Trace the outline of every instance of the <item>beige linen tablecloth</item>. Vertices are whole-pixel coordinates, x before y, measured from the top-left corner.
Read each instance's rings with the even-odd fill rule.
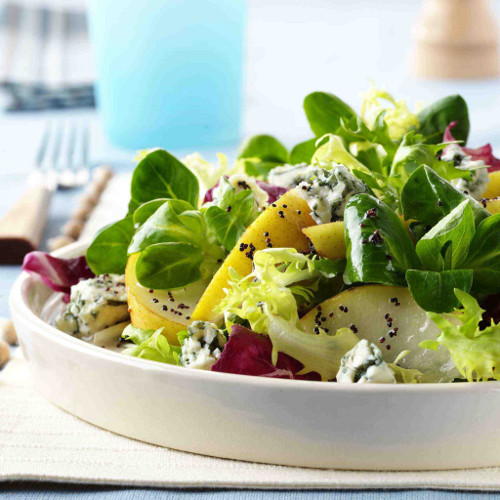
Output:
[[[107,432],[78,419],[47,402],[35,390],[29,366],[18,349],[15,356],[0,374],[0,480],[29,480],[160,487],[280,488],[321,488],[352,489],[385,488],[415,488],[500,490],[500,468],[433,472],[372,472],[321,470],[257,464],[200,456],[146,444]]]

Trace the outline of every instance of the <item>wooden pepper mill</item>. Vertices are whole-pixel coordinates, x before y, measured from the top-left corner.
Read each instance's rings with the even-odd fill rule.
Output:
[[[492,11],[489,0],[424,0],[423,11],[414,29],[415,51],[415,60],[414,71],[417,76],[428,78],[481,78],[494,77],[500,74],[498,24]]]

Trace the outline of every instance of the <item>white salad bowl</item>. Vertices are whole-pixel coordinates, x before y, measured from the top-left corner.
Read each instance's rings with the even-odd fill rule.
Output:
[[[38,389],[52,403],[90,423],[119,434],[158,445],[201,454],[240,460],[305,467],[374,470],[424,470],[500,466],[500,384],[496,382],[410,385],[345,385],[307,381],[271,379],[195,370],[130,357],[86,343],[59,331],[40,319],[41,308],[52,293],[37,277],[22,273],[11,291],[11,311],[24,353],[31,364]],[[56,253],[60,258],[81,255],[87,246],[75,243]]]

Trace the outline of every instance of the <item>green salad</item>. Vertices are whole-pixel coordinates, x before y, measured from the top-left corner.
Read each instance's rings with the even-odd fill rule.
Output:
[[[213,164],[195,152],[180,161],[162,148],[140,151],[132,178],[129,211],[124,218],[100,230],[88,248],[84,266],[91,275],[79,276],[67,291],[68,304],[56,323],[61,330],[98,344],[109,335],[124,354],[190,368],[255,376],[351,383],[409,383],[500,380],[500,163],[488,145],[473,149],[467,146],[470,126],[467,104],[460,95],[446,97],[414,112],[403,102],[372,86],[363,96],[359,113],[332,93],[315,92],[305,97],[304,108],[312,135],[289,150],[275,137],[260,134],[243,142],[234,163],[221,153]]]

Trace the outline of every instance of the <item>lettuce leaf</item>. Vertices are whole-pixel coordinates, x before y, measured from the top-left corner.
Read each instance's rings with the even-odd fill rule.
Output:
[[[427,340],[421,343],[420,347],[436,350],[441,345],[447,348],[457,368],[463,377],[470,382],[477,381],[484,381],[490,379],[500,380],[500,323],[495,324],[492,320],[490,325],[481,330],[479,326],[484,311],[473,297],[459,289],[453,291],[463,307],[448,315],[444,315],[428,312],[429,318],[443,331],[436,340]]]
[[[170,364],[179,365],[179,360],[181,349],[179,346],[170,346],[168,340],[163,335],[163,327],[157,330],[149,329],[145,330],[129,325],[124,330],[122,336],[123,339],[132,341],[135,345],[124,350],[123,354],[144,359]]]

